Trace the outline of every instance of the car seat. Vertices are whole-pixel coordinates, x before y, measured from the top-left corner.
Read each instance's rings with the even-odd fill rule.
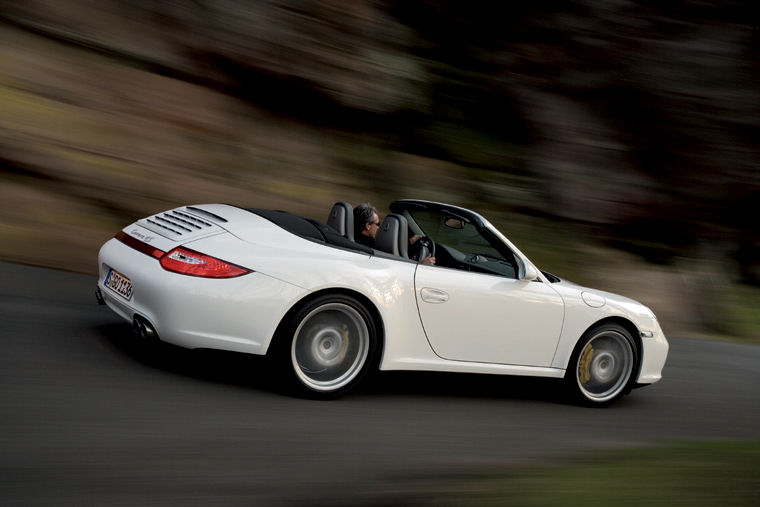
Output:
[[[408,245],[409,241],[407,220],[404,216],[397,214],[389,214],[384,219],[375,237],[375,249],[408,259]]]
[[[326,223],[342,236],[354,242],[354,224],[353,209],[352,205],[346,202],[336,202],[333,206],[331,210]]]

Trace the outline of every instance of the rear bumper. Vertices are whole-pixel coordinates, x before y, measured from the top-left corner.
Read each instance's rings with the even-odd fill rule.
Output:
[[[151,322],[162,341],[189,348],[210,348],[265,355],[278,324],[286,312],[306,292],[302,288],[256,272],[235,278],[223,279],[208,279],[177,274],[164,270],[157,260],[135,250],[112,238],[100,249],[98,288],[105,304],[114,312],[131,323],[136,314]],[[132,297],[128,300],[104,285],[104,280],[110,269],[114,269],[130,278],[133,288]]]

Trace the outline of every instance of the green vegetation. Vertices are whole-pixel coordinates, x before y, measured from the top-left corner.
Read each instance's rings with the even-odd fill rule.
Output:
[[[760,344],[760,289],[744,285],[733,285],[733,292],[731,293],[730,302],[727,306],[727,319],[733,330],[732,335],[739,337],[747,337],[742,340]]]
[[[587,455],[577,459],[570,459],[558,465],[524,468],[511,468],[502,472],[454,479],[441,486],[431,497],[426,498],[422,505],[532,506],[582,505],[586,507],[662,506],[687,505],[691,507],[736,506],[754,506],[760,504],[760,442],[703,442],[678,444],[666,447],[609,452],[598,455]]]

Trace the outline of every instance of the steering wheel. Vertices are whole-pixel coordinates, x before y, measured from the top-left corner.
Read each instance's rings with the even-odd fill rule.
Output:
[[[422,236],[415,242],[413,246],[416,250],[416,257],[418,262],[422,262],[426,258],[429,256],[435,257],[435,245],[434,241],[430,238],[426,236]]]

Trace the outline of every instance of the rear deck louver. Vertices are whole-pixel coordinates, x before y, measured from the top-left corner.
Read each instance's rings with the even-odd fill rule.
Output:
[[[139,221],[140,225],[167,238],[178,240],[183,240],[213,232],[220,232],[220,227],[194,214],[187,212],[180,208],[157,214],[146,218]]]

